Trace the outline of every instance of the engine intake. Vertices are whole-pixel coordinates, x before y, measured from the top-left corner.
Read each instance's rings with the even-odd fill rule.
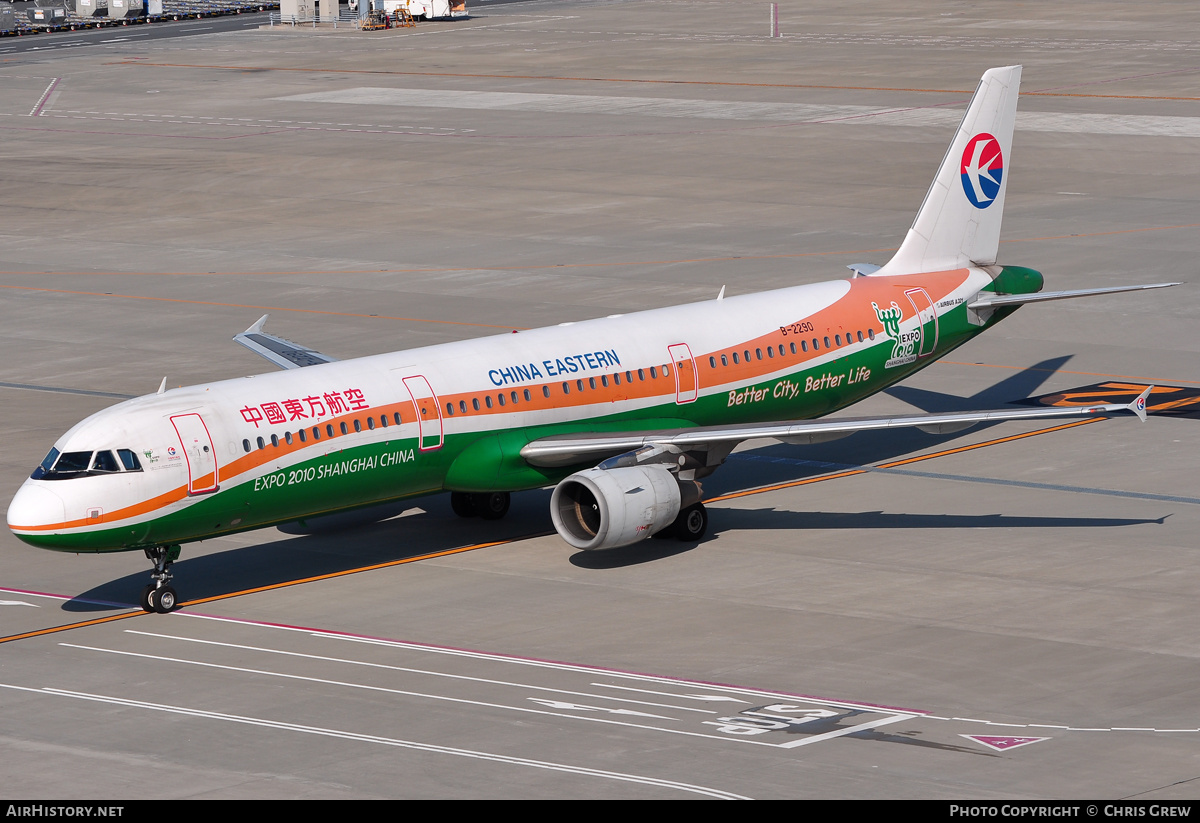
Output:
[[[551,499],[551,515],[557,533],[573,547],[584,550],[599,550],[631,545],[672,525],[683,506],[699,499],[699,489],[696,483],[681,484],[666,466],[656,464],[608,469],[592,468],[569,476],[556,486]]]

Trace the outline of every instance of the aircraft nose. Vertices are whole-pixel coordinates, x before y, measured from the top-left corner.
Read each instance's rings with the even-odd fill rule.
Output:
[[[44,486],[26,481],[17,492],[8,508],[7,517],[9,528],[20,536],[20,532],[25,529],[61,524],[65,521],[65,504],[60,496]]]

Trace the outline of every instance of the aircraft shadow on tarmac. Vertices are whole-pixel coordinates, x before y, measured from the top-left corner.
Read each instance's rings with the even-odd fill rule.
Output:
[[[411,510],[408,515],[336,531],[305,534],[295,527],[280,527],[290,538],[189,557],[187,545],[172,570],[183,601],[203,599],[447,551],[471,544],[527,538],[549,533],[549,489],[513,494],[511,511],[503,521],[462,520],[451,514],[446,494],[409,501],[394,508]],[[870,465],[950,443],[976,429],[964,433],[930,435],[911,430],[863,432],[838,442],[801,447],[781,444],[751,451],[748,459],[734,459],[703,485],[708,498],[749,488],[804,479],[851,465]],[[731,529],[784,530],[936,528],[944,529],[1005,528],[1090,528],[1162,523],[1162,519],[1039,517],[997,514],[975,515],[885,513],[881,511],[817,512],[724,508],[710,520],[710,536]],[[888,388],[887,392],[928,412],[987,408],[1027,398],[1070,357],[1066,356],[1046,360],[1008,377],[968,398],[900,386]],[[653,540],[602,552],[573,552],[564,545],[564,553],[576,567],[599,570],[653,562],[689,551],[700,545],[670,540]],[[64,603],[63,610],[82,612],[121,609],[133,606],[150,577],[147,569],[103,584]]]

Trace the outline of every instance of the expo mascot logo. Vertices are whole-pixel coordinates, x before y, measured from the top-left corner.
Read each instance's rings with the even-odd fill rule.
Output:
[[[893,341],[893,347],[890,359],[886,361],[885,368],[891,368],[913,362],[917,359],[916,354],[916,347],[921,335],[919,328],[904,334],[900,330],[900,324],[903,318],[903,312],[900,306],[894,300],[889,308],[881,310],[876,303],[872,302],[872,306],[879,322],[883,325],[886,336]]]

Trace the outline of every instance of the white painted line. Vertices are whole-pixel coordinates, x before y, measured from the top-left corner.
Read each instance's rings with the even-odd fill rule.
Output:
[[[913,709],[836,700],[817,696],[743,687],[726,684],[684,680],[676,678],[554,661],[543,660],[379,638],[322,631],[309,628],[182,611],[171,613],[172,617],[206,620],[277,630],[302,633],[332,640],[406,649],[423,652],[559,670],[590,673],[594,677],[610,677],[691,689],[711,689],[754,698],[799,700],[850,709],[892,714],[897,713],[924,717],[924,712]]]
[[[377,744],[541,769],[660,787],[722,799],[751,799],[718,789],[650,777],[510,756],[486,752],[435,745],[406,740],[296,724],[189,708],[51,688],[39,689],[0,683],[0,687],[39,694],[77,699],[207,719]]]
[[[515,706],[441,695],[382,687],[365,684],[311,677],[267,670],[238,667],[181,658],[176,658],[66,643],[61,642],[60,646],[142,659],[184,664],[219,670],[274,677],[283,679],[358,689],[389,694],[546,716],[634,728],[648,731],[727,741],[732,738],[656,726],[548,711],[542,711],[521,706]],[[741,739],[733,741],[768,746],[777,745],[758,741]]]
[[[731,702],[747,703],[752,702],[744,699],[722,695],[690,695],[639,689],[615,684],[593,683],[589,685],[604,688],[609,688],[656,695],[710,702],[726,701]]]
[[[673,709],[711,714],[715,711],[650,702],[575,691],[545,686],[484,678],[349,659],[324,656],[284,650],[139,631],[127,628],[126,633],[143,636],[228,648],[358,666],[470,682],[523,689],[529,689],[573,696]],[[668,693],[660,693],[669,696],[675,696]]]
[[[904,714],[881,718],[851,727],[813,736],[783,744],[775,744],[780,748],[791,749],[875,728],[894,723],[917,718],[919,715]]]

